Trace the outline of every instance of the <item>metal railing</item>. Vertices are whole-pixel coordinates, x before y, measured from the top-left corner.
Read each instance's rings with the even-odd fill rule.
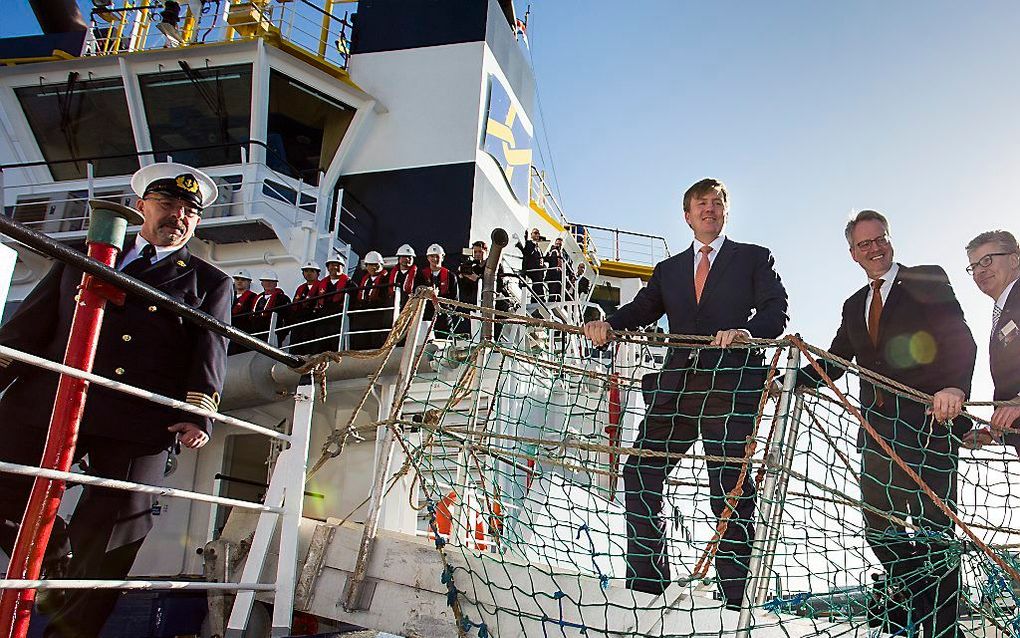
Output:
[[[230,425],[283,442],[289,446],[276,461],[263,502],[223,497],[212,494],[9,463],[0,463],[0,472],[85,484],[110,489],[125,490],[257,511],[259,515],[257,530],[243,572],[237,582],[208,583],[138,579],[127,581],[114,581],[94,579],[56,580],[0,579],[0,589],[182,589],[238,592],[229,627],[237,631],[244,630],[256,592],[273,592],[275,605],[273,616],[274,633],[282,635],[290,629],[298,555],[298,525],[301,519],[310,427],[315,388],[309,375],[303,377],[296,393],[291,432],[287,433],[191,405],[179,400],[50,361],[15,349],[0,346],[0,357],[39,367],[132,396]],[[292,367],[302,364],[303,360],[258,340],[155,289],[35,231],[4,217],[0,217],[0,232],[54,259],[62,261],[197,325]],[[279,557],[274,582],[261,582],[261,572],[266,563],[275,528],[282,517],[278,548]]]
[[[334,0],[290,0],[286,2],[225,0],[215,3],[205,3],[207,9],[197,16],[193,15],[186,0],[181,0],[179,20],[175,26],[165,19],[166,5],[152,0],[125,1],[122,5],[93,8],[91,15],[91,26],[96,39],[88,55],[105,56],[175,47],[183,47],[256,38],[262,38],[285,45],[339,69],[347,69],[349,61],[352,26],[350,11],[340,15],[333,12]]]
[[[671,253],[664,237],[589,224],[571,223],[570,229],[586,253],[590,251],[594,252],[602,259],[651,266],[669,257]]]
[[[545,179],[545,174],[536,167],[532,165],[530,176],[530,198],[532,203],[548,213],[560,222],[563,226],[567,226],[569,223],[563,210]]]

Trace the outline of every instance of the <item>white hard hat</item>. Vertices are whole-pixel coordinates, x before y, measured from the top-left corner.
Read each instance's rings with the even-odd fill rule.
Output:
[[[365,256],[362,261],[365,264],[370,264],[383,265],[383,259],[380,253],[376,251],[369,251]]]
[[[320,266],[316,262],[312,261],[309,261],[302,265],[301,270],[305,270],[312,269],[318,271],[322,270]]]
[[[401,257],[415,257],[416,255],[415,251],[410,245],[405,243],[397,249],[396,256]]]
[[[445,251],[442,246],[434,243],[427,248],[426,255],[436,255],[445,256]]]
[[[337,255],[333,255],[326,259],[325,263],[327,266],[331,263],[335,263],[343,265],[344,263],[344,259]]]
[[[131,180],[131,188],[140,199],[150,192],[157,192],[192,201],[199,208],[206,208],[214,203],[218,195],[217,184],[205,173],[187,165],[170,162],[164,162],[143,167],[134,173]]]
[[[244,269],[240,269],[233,274],[233,278],[238,279],[245,279],[251,282],[252,278],[250,272]]]
[[[265,270],[260,277],[260,280],[279,281],[278,277],[276,272],[271,270]]]

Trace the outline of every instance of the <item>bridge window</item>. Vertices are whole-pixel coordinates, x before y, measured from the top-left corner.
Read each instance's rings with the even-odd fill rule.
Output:
[[[153,148],[161,162],[168,154],[176,161],[198,167],[240,163],[241,159],[241,146],[250,139],[251,88],[252,72],[250,64],[218,67],[197,67],[140,76],[140,85]]]
[[[348,129],[355,112],[354,108],[336,100],[306,85],[293,80],[274,70],[270,74],[268,127],[266,163],[280,173],[304,180],[306,184],[318,185],[320,172],[327,169]]]
[[[133,173],[139,166],[123,85],[120,79],[79,80],[74,73],[65,83],[16,88],[15,92],[38,145],[56,181],[87,178],[87,162],[79,160],[85,158],[98,158],[93,161],[95,177]]]

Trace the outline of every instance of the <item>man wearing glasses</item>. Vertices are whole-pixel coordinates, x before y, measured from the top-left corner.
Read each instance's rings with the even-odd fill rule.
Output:
[[[828,351],[894,381],[935,396],[931,407],[892,392],[862,377],[858,394],[863,417],[948,508],[955,508],[959,438],[969,430],[969,423],[959,415],[970,389],[977,348],[944,269],[938,266],[904,266],[893,261],[894,252],[887,219],[879,212],[865,209],[852,218],[844,228],[851,257],[865,271],[869,282],[843,303],[842,322]],[[908,602],[879,611],[888,631],[895,632],[910,623],[925,627],[925,638],[955,638],[959,585],[959,563],[953,551],[952,521],[946,512],[861,428],[856,442],[862,457],[861,487],[865,538],[885,569],[887,582],[893,584]],[[818,387],[824,383],[811,365],[798,372],[798,386]],[[840,364],[818,361],[834,381],[846,371]],[[901,523],[910,518],[910,531]]]
[[[998,401],[1020,401],[1020,287],[1015,284],[1020,277],[1020,247],[1015,236],[1008,231],[996,230],[982,233],[969,242],[966,247],[969,263],[967,270],[980,290],[994,301],[989,347],[989,358],[994,388],[993,400]],[[1007,439],[1020,450],[1020,438],[1015,434],[1020,428],[1020,402],[1015,405],[1001,405],[996,408],[990,421],[991,431],[983,430],[976,433],[978,442],[987,443],[1007,433],[1014,434]]]
[[[133,176],[132,183],[144,221],[134,241],[129,240],[116,268],[224,322],[229,322],[232,299],[232,280],[217,268],[191,255],[186,246],[200,220],[203,208],[215,201],[216,185],[207,175],[182,164],[163,163],[143,168]],[[93,369],[96,374],[213,411],[217,410],[225,369],[227,340],[129,294],[123,305],[107,304]],[[162,484],[169,451],[177,443],[196,450],[209,440],[210,420],[93,385],[89,389],[74,459],[87,456],[90,474],[158,486]],[[68,525],[58,518],[44,563],[47,577],[124,579],[152,525],[152,495],[86,486]],[[7,388],[0,402],[0,427],[3,437],[0,460],[34,466],[39,465],[59,375],[16,362],[0,361],[0,390]],[[0,343],[56,362],[63,360],[82,271],[57,262],[0,330]],[[118,598],[117,590],[100,590],[67,590],[62,597],[49,596],[48,638],[97,637]],[[32,478],[6,475],[0,483],[0,547],[9,555],[32,487]]]

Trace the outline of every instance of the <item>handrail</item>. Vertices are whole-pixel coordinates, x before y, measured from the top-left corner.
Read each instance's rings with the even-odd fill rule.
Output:
[[[150,302],[157,306],[210,331],[225,337],[229,340],[293,368],[297,368],[304,364],[304,359],[261,341],[240,330],[186,304],[157,289],[96,261],[77,251],[4,215],[0,215],[0,232],[42,254],[75,267],[102,280]]]

